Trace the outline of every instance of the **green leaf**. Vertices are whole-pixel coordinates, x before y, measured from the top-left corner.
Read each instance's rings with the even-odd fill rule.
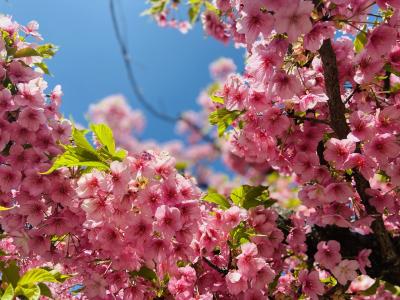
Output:
[[[91,128],[99,142],[111,153],[109,154],[114,154],[115,152],[115,142],[112,131],[107,125],[103,124],[91,124],[90,128]]]
[[[268,207],[275,203],[275,200],[267,198],[269,197],[268,187],[264,186],[257,186],[255,187],[247,185],[244,185],[239,187],[232,190],[230,197],[233,202],[238,206],[248,209],[259,205],[263,205],[266,207]]]
[[[224,104],[224,98],[218,96],[212,95],[210,97],[213,102],[217,103]]]
[[[1,300],[13,300],[14,298],[14,289],[12,285],[13,284],[9,284],[7,288],[1,298]]]
[[[366,26],[364,26],[363,30],[359,32],[359,33],[356,37],[354,41],[354,47],[356,52],[359,53],[363,50],[367,42],[367,36],[365,32],[366,28]]]
[[[175,167],[177,170],[182,172],[185,171],[185,170],[188,166],[187,162],[181,161],[182,162],[177,162],[175,165]]]
[[[13,56],[15,57],[13,58],[21,58],[26,57],[39,56],[43,56],[38,51],[32,48],[26,47],[28,48],[25,48],[17,50]]]
[[[73,128],[72,135],[73,140],[76,146],[96,155],[97,157],[97,153],[93,146],[89,143],[85,136],[86,135],[86,131],[84,130],[79,130],[75,128]]]
[[[19,273],[19,267],[17,266],[15,261],[11,261],[5,269],[4,267],[1,271],[3,276],[2,275],[2,280],[6,282],[10,283],[14,286],[12,287],[16,287],[19,279],[20,278]]]
[[[329,277],[322,279],[320,279],[321,282],[328,285],[332,287],[337,285],[337,281],[333,276],[329,276]]]
[[[51,75],[51,74],[48,68],[47,64],[46,64],[42,62],[38,63],[34,63],[34,65],[41,69],[45,74],[50,75]]]
[[[34,268],[36,269],[31,269],[26,272],[20,279],[18,282],[18,285],[25,285],[34,284],[42,282],[57,282],[57,281],[53,274],[46,270],[41,268]]]
[[[143,266],[139,271],[134,271],[130,272],[130,275],[133,276],[139,276],[145,279],[152,281],[157,279],[157,276],[155,272],[151,269],[147,267]]]
[[[40,289],[40,295],[43,296],[53,299],[52,293],[48,286],[47,285],[43,283],[39,283],[38,285]]]
[[[213,112],[209,115],[209,122],[213,125],[217,125],[219,137],[220,135],[221,137],[226,130],[242,113],[242,112],[237,110],[231,111],[230,111],[225,108],[221,108]]]
[[[204,3],[206,8],[208,11],[212,11],[218,15],[220,15],[220,13],[221,13],[219,9],[212,4],[212,3],[208,1],[204,1],[206,2]]]
[[[37,47],[36,50],[43,58],[52,58],[58,50],[58,49],[59,48],[52,44],[44,44]]]
[[[252,228],[246,228],[245,224],[242,221],[240,224],[233,229],[230,233],[231,238],[233,243],[232,244],[233,248],[236,248],[243,244],[250,242],[250,238],[254,233],[254,229]]]
[[[227,199],[224,196],[217,193],[212,192],[208,192],[203,198],[204,201],[216,204],[221,208],[223,209],[227,209],[231,206]]]
[[[188,13],[190,23],[193,24],[196,22],[200,13],[201,5],[199,4],[194,4],[190,6]]]
[[[15,294],[19,296],[24,296],[29,300],[38,300],[40,297],[41,292],[39,287],[38,285],[30,284],[32,285],[28,285],[18,286],[15,290]]]
[[[127,151],[123,149],[120,149],[113,154],[113,159],[116,160],[122,161],[127,155]]]
[[[72,275],[68,274],[63,274],[56,270],[49,270],[49,271],[57,281],[57,282],[62,283],[69,279],[73,277]]]

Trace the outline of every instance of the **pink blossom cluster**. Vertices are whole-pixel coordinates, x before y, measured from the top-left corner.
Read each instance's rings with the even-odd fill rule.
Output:
[[[107,169],[63,167],[47,176],[43,174],[63,152],[81,143],[92,152],[91,146],[71,138],[71,124],[58,113],[62,91],[58,86],[48,95],[44,94],[47,86],[39,69],[44,71],[43,58],[49,56],[49,47],[27,42],[28,38],[41,39],[36,21],[22,27],[7,16],[0,17],[0,78],[0,165],[1,229],[7,236],[0,244],[10,258],[18,260],[23,269],[46,265],[74,275],[68,287],[52,287],[60,300],[72,298],[74,291],[89,299],[244,299],[317,299],[331,296],[335,299],[395,299],[399,262],[397,245],[400,229],[400,204],[398,196],[400,182],[399,105],[399,0],[377,1],[379,11],[370,0],[332,0],[328,1],[284,0],[219,0],[201,2],[191,1],[192,5],[205,5],[205,11],[198,10],[205,32],[224,42],[232,40],[248,49],[244,74],[235,74],[235,64],[225,59],[213,64],[210,69],[216,83],[199,97],[204,112],[188,112],[182,117],[209,133],[213,132],[203,123],[206,115],[211,113],[223,139],[203,144],[200,133],[183,122],[178,125],[179,132],[188,134],[189,150],[180,143],[159,144],[140,141],[130,134],[142,131],[145,121],[139,112],[131,110],[123,98],[115,95],[90,108],[90,119],[111,125],[118,145],[128,148],[128,157],[108,160]],[[209,155],[220,154],[225,163],[240,176],[227,182],[200,163]],[[197,179],[177,169],[180,159],[197,167]],[[232,187],[245,183],[261,184],[255,187],[248,186]],[[174,1],[164,7],[173,8],[180,2]],[[104,150],[100,144],[94,142],[97,152]],[[283,176],[276,180],[270,177],[276,172]],[[210,188],[206,196],[198,186]],[[166,153],[167,148],[177,159]]]
[[[254,1],[239,0],[235,1],[213,1],[214,8],[206,8],[202,16],[202,23],[206,33],[225,43],[231,40],[248,48],[244,74],[230,74],[217,93],[201,95],[201,102],[206,112],[240,113],[232,122],[222,141],[225,163],[238,173],[245,174],[249,164],[264,166],[264,173],[269,173],[269,166],[280,173],[292,176],[300,188],[299,195],[302,205],[290,217],[291,223],[285,245],[289,253],[295,253],[296,257],[290,256],[290,262],[295,268],[306,256],[310,264],[310,237],[317,228],[342,228],[365,237],[371,235],[375,237],[384,231],[397,240],[400,230],[398,213],[400,209],[398,175],[400,156],[398,112],[399,100],[399,1],[379,1],[375,2],[366,0],[324,1],[289,0],[275,1],[264,0]],[[326,274],[334,277],[342,287],[372,266],[368,258],[372,251],[366,247],[351,257],[341,258],[339,241],[327,239],[319,242],[309,270],[299,273],[289,268],[281,276],[277,290],[295,298],[297,294],[288,292],[295,281],[303,283],[302,291],[312,299],[324,293],[321,282]],[[238,284],[238,290],[244,290],[249,283],[245,274],[235,271],[231,278]],[[337,78],[326,77],[332,75],[329,63],[337,68]],[[343,107],[332,107],[333,97],[342,102]],[[333,59],[326,56],[327,47],[332,47]],[[384,228],[376,228],[380,218],[384,221]],[[227,285],[233,294],[236,287]],[[227,253],[222,265],[227,265]]]
[[[50,176],[40,175],[51,166],[51,159],[63,151],[58,143],[68,144],[71,131],[71,125],[69,121],[62,118],[58,110],[62,94],[60,86],[56,87],[49,95],[44,94],[48,84],[43,80],[42,75],[37,69],[33,69],[35,63],[42,63],[42,57],[36,55],[32,56],[24,56],[25,51],[34,50],[37,44],[28,42],[20,36],[21,31],[27,35],[39,38],[39,34],[35,31],[36,23],[29,23],[26,28],[14,22],[9,16],[2,16],[0,20],[0,29],[3,35],[0,44],[1,48],[0,133],[0,189],[1,205],[12,209],[2,212],[0,221],[2,229],[14,237],[14,241],[23,249],[22,253],[30,253],[34,248],[36,253],[43,253],[50,248],[50,238],[72,213],[69,203],[61,204],[72,190],[70,180],[59,173],[55,173]]]

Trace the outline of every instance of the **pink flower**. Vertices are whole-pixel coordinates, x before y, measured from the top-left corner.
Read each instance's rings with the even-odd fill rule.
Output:
[[[126,165],[123,163],[117,161],[113,161],[110,165],[110,169],[112,178],[113,191],[116,196],[120,196],[124,195],[127,191],[128,187],[128,183],[130,179],[129,176],[129,171]]]
[[[30,68],[25,66],[21,63],[18,61],[12,61],[9,66],[8,71],[8,77],[9,75],[11,81],[15,84],[22,83],[26,83],[33,79],[37,78],[40,74],[35,72]]]
[[[247,218],[247,214],[246,210],[241,208],[237,206],[233,206],[228,209],[229,210],[224,211],[223,216],[223,225],[230,229],[229,230],[239,225],[239,223]]]
[[[351,130],[352,130],[348,137],[357,142],[365,140],[372,136],[373,132],[374,123],[373,122],[373,116],[364,113],[360,111],[356,111],[351,114],[351,115],[349,119],[350,120]]]
[[[324,292],[324,285],[320,282],[319,277],[319,275],[317,271],[313,271],[309,272],[306,270],[301,270],[298,275],[299,281],[300,282],[302,286],[302,290],[306,295],[310,296],[311,299],[315,300],[319,299],[317,295],[322,295]]]
[[[387,54],[396,43],[397,34],[397,30],[387,25],[384,24],[379,26],[375,27],[370,36],[366,45],[366,48],[371,56],[376,57]]]
[[[359,265],[360,270],[362,274],[366,274],[365,266],[366,267],[371,267],[371,263],[369,259],[368,258],[372,251],[371,249],[364,249],[360,251],[357,256],[357,261]]]
[[[398,156],[400,151],[400,147],[396,140],[395,136],[390,134],[382,134],[374,136],[372,140],[365,144],[365,155],[374,157],[380,162],[386,162],[388,158],[394,158]]]
[[[344,285],[349,281],[354,280],[357,276],[357,270],[359,267],[358,261],[354,260],[350,260],[344,259],[346,260],[341,261],[338,265],[333,268],[332,272],[333,274],[340,284]]]
[[[225,81],[228,76],[236,71],[236,66],[233,60],[229,58],[222,57],[212,63],[209,67],[210,73],[213,79],[221,82]]]
[[[352,281],[350,285],[348,290],[352,293],[358,293],[364,291],[368,289],[374,284],[376,280],[375,280],[370,277],[366,275],[360,275]]]
[[[283,134],[289,127],[290,126],[290,122],[289,118],[283,115],[281,110],[280,109],[276,107],[272,107],[265,112],[262,119],[262,127],[264,127],[270,135],[274,135],[279,136]]]
[[[289,99],[299,92],[301,89],[301,84],[299,80],[296,76],[288,74],[283,71],[277,71],[271,79],[270,86],[270,91],[271,95],[275,95],[279,97],[283,100]]]
[[[211,10],[207,10],[206,12],[201,15],[201,18],[203,26],[204,31],[208,34],[221,41],[221,42],[226,43],[229,41],[229,37],[227,34],[227,30],[226,25],[222,22],[220,20],[217,14]]]
[[[374,171],[377,166],[375,162],[370,158],[367,156],[357,153],[352,153],[354,154],[350,154],[348,158],[343,165],[344,169],[348,169],[357,168],[359,169],[362,175],[368,179],[373,177],[375,173],[375,171]]]
[[[319,161],[317,155],[314,153],[308,154],[310,153],[298,152],[293,161],[293,169],[297,174],[301,175],[301,178],[306,181],[311,180],[314,176],[314,167],[315,167],[319,165]]]
[[[384,64],[382,59],[375,56],[370,56],[368,51],[364,50],[356,56],[354,60],[354,64],[357,68],[356,72],[354,76],[354,81],[360,84],[366,84],[372,81],[378,72],[380,72]]]
[[[237,295],[242,292],[245,292],[248,288],[247,280],[245,278],[240,272],[231,270],[226,276],[226,282],[228,290],[231,294],[236,295]]]
[[[13,189],[18,187],[21,181],[22,175],[20,172],[14,169],[9,166],[4,165],[0,165],[0,190],[6,193],[9,192]]]
[[[282,57],[276,47],[272,47],[271,44],[268,47],[261,44],[254,47],[252,53],[249,57],[246,66],[246,70],[249,75],[254,79],[254,84],[257,88],[261,90],[265,89],[264,85],[267,85],[269,80],[273,74],[275,68],[279,67],[283,62]]]
[[[314,257],[317,262],[321,265],[331,270],[341,261],[340,246],[338,242],[334,240],[331,240],[327,242],[323,241],[318,243],[317,248],[318,250]]]
[[[274,270],[268,264],[264,264],[264,267],[258,271],[256,275],[251,279],[251,287],[255,289],[264,289],[269,283],[273,282],[274,279],[276,275]]]
[[[326,144],[326,148],[324,152],[324,157],[327,161],[332,162],[334,163],[337,168],[342,169],[343,169],[343,165],[346,160],[348,159],[349,155],[355,151],[355,146],[356,146],[354,142],[347,139],[341,140],[334,138],[330,138]]]
[[[261,32],[265,36],[263,37],[268,37],[271,32],[273,28],[274,22],[274,17],[266,11],[261,10],[262,4],[261,0],[247,0],[242,11],[242,16],[239,20],[237,24],[237,31],[240,33],[245,34],[247,44],[249,49],[251,49],[251,46],[258,37]]]
[[[310,14],[313,9],[313,5],[310,1],[294,0],[288,2],[288,5],[282,5],[276,13],[275,18],[277,21],[275,25],[278,33],[287,33],[290,42],[294,42],[301,34],[306,34],[312,29],[312,25],[310,19]]]
[[[20,114],[17,122],[23,127],[27,128],[29,130],[34,131],[38,131],[39,128],[41,124],[45,123],[46,119],[45,115],[44,114],[44,110],[40,108],[34,109],[36,108],[27,107],[22,110]]]
[[[238,268],[242,275],[248,278],[255,276],[257,272],[263,268],[266,264],[264,259],[257,257],[258,253],[257,246],[253,243],[246,243],[241,245],[241,249],[242,253],[237,256],[237,264]]]
[[[134,217],[129,227],[130,238],[134,240],[141,239],[145,239],[149,237],[152,231],[152,219],[143,215],[139,215]]]
[[[324,40],[327,39],[333,39],[335,32],[335,27],[329,22],[319,22],[314,25],[311,31],[304,36],[304,48],[311,51],[317,51],[321,47]]]
[[[33,20],[26,25],[26,27],[23,27],[23,29],[27,35],[30,35],[34,37],[39,40],[42,40],[42,38],[39,32],[38,33],[39,27],[39,25],[37,21]]]
[[[376,2],[382,10],[383,9],[387,9],[387,6],[391,6],[395,8],[400,9],[400,0],[377,0]]]
[[[155,225],[155,229],[162,233],[166,238],[170,238],[178,231],[182,228],[181,215],[179,210],[175,207],[170,207],[163,205],[156,210],[155,215],[156,221]]]
[[[347,183],[330,183],[325,189],[326,198],[328,202],[348,203],[349,199],[354,196],[354,192],[351,186]]]

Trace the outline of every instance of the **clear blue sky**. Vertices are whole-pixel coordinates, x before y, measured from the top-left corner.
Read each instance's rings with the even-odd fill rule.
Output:
[[[66,116],[72,115],[75,121],[85,124],[84,114],[90,104],[108,95],[115,93],[123,93],[135,109],[140,107],[134,98],[128,84],[124,67],[112,27],[108,0],[0,0],[0,12],[12,15],[20,23],[24,24],[33,19],[40,23],[40,30],[46,41],[54,43],[61,48],[49,64],[50,70],[55,77],[47,79],[51,88],[56,84],[61,84],[65,93],[62,110]],[[176,114],[180,111],[197,108],[195,101],[200,90],[209,83],[208,64],[221,56],[230,57],[242,68],[243,52],[230,46],[225,46],[209,37],[204,36],[200,24],[196,24],[196,28],[184,36],[176,30],[159,28],[149,17],[141,17],[140,14],[145,8],[144,0],[116,0],[118,7],[124,11],[127,36],[137,79],[146,97],[156,104],[158,108],[171,114]],[[176,137],[173,126],[156,119],[146,112],[147,126],[143,137],[164,141]]]

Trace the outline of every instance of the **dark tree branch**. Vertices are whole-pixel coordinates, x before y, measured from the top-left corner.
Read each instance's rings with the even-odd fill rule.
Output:
[[[227,275],[229,271],[227,269],[223,269],[217,266],[210,261],[210,260],[203,256],[202,258],[205,263],[210,266],[210,267],[218,272],[224,276],[226,276]]]
[[[371,226],[375,237],[379,246],[375,254],[381,256],[382,264],[381,274],[389,281],[398,285],[400,284],[400,253],[395,244],[390,234],[385,228],[382,217],[369,202],[369,197],[365,191],[371,186],[368,181],[356,170],[354,170],[354,180],[356,185],[356,189],[369,215],[376,216]],[[323,65],[326,92],[329,99],[328,103],[331,125],[336,135],[341,139],[345,139],[350,131],[345,115],[345,105],[342,101],[340,90],[338,71],[335,52],[334,51],[330,39],[326,39],[319,51]],[[359,146],[357,151],[360,151]]]

